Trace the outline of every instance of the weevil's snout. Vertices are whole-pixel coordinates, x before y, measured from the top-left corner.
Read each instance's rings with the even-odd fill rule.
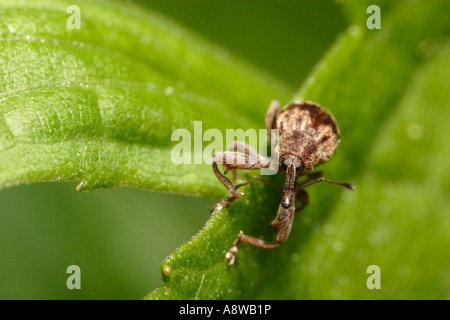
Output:
[[[285,186],[283,191],[283,195],[281,201],[281,206],[286,209],[292,206],[294,202],[295,191],[294,188],[296,178],[296,174],[297,170],[301,170],[302,166],[302,162],[297,156],[293,155],[287,155],[282,162],[282,167],[286,174]]]
[[[281,206],[286,209],[290,207],[292,203],[292,196],[289,194],[283,194],[281,202]]]

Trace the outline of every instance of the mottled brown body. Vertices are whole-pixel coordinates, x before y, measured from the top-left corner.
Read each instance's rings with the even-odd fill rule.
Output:
[[[213,158],[213,170],[217,177],[231,193],[231,197],[218,203],[213,209],[221,206],[242,196],[237,189],[256,180],[264,182],[282,192],[282,196],[276,218],[270,224],[277,233],[276,242],[267,242],[258,238],[246,235],[241,231],[233,246],[227,254],[230,266],[234,264],[235,256],[239,242],[245,242],[261,248],[273,248],[286,241],[290,233],[295,213],[304,208],[310,200],[304,188],[319,182],[325,182],[340,185],[353,190],[352,184],[331,181],[325,179],[320,175],[309,174],[316,166],[329,160],[336,150],[339,143],[340,132],[335,119],[326,109],[312,102],[294,102],[281,109],[278,101],[272,101],[266,116],[266,124],[269,134],[272,129],[279,129],[278,156],[278,161],[281,171],[285,173],[286,177],[284,188],[279,188],[260,178],[256,177],[242,184],[235,185],[218,170],[217,163],[222,163],[227,170],[234,169],[244,169],[248,170],[262,168],[268,168],[273,165],[272,161],[257,154],[255,150],[243,142],[235,142],[232,146],[231,151],[216,153]],[[243,161],[239,164],[231,160],[240,159],[247,159],[251,157],[258,160],[257,165]],[[302,206],[296,210],[295,205],[296,196],[302,202]],[[306,180],[299,183],[296,178],[307,175]],[[228,164],[225,159],[231,159]]]
[[[293,154],[300,158],[303,163],[302,170],[296,172],[297,176],[307,174],[316,166],[329,160],[336,150],[339,143],[340,132],[335,119],[326,109],[312,102],[301,102],[297,103],[293,103],[278,111],[273,129],[279,129],[279,140],[280,162],[282,164],[286,154]]]

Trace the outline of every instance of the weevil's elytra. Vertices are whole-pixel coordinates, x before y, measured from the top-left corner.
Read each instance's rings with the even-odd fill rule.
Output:
[[[213,170],[218,179],[231,193],[231,197],[217,203],[215,207],[220,207],[242,196],[238,189],[256,180],[261,181],[281,191],[282,196],[276,217],[270,225],[277,231],[276,242],[267,242],[258,238],[246,235],[241,231],[233,245],[226,255],[230,266],[234,264],[237,247],[242,241],[261,248],[274,248],[286,241],[290,233],[295,213],[305,208],[309,201],[305,188],[316,183],[325,182],[342,186],[354,190],[353,184],[331,181],[323,178],[321,172],[314,174],[310,173],[316,166],[329,160],[336,150],[339,143],[340,132],[336,120],[329,111],[313,102],[294,102],[281,109],[278,101],[274,101],[270,104],[265,121],[268,132],[273,129],[279,129],[278,154],[279,162],[281,171],[286,175],[285,185],[283,189],[277,187],[259,177],[255,177],[247,182],[235,185],[218,170],[217,163],[222,163],[226,171],[234,169],[242,169],[247,170],[271,167],[271,161],[260,155],[252,148],[245,143],[236,141],[230,151],[216,153],[213,157]],[[236,163],[228,163],[223,160],[236,158],[245,159],[250,155],[258,158],[258,164]],[[301,201],[302,205],[296,209],[295,200]],[[305,181],[298,182],[297,178],[306,175]]]

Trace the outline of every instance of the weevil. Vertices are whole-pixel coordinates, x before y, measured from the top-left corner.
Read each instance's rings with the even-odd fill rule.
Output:
[[[261,181],[280,191],[282,195],[276,218],[269,224],[276,230],[276,241],[270,242],[248,235],[240,231],[230,250],[225,254],[231,267],[234,263],[239,244],[243,242],[265,249],[275,248],[288,239],[295,214],[305,208],[309,202],[309,197],[304,189],[316,183],[323,182],[339,185],[354,190],[354,186],[350,183],[327,180],[322,176],[322,172],[310,173],[315,167],[329,160],[335,152],[339,143],[340,131],[336,121],[332,114],[322,106],[310,101],[291,103],[280,109],[280,103],[274,99],[270,105],[265,120],[266,127],[269,135],[273,129],[278,129],[279,137],[275,157],[280,165],[278,170],[286,175],[284,188],[280,188],[269,182],[257,176],[246,182],[234,185],[225,175],[230,170],[242,169],[247,170],[269,168],[274,165],[272,160],[259,154],[256,150],[244,142],[234,141],[228,151],[215,153],[212,162],[213,171],[217,178],[230,192],[232,196],[219,202],[212,208],[211,212],[242,196],[238,189],[255,181]],[[218,162],[226,169],[223,175],[218,168]],[[296,199],[301,202],[300,208],[295,207]],[[306,177],[305,181],[297,182],[298,177]]]

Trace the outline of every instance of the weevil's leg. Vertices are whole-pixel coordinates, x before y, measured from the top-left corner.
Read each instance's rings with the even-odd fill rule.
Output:
[[[233,141],[230,145],[228,150],[231,151],[235,151],[249,155],[250,157],[254,157],[259,158],[261,157],[256,150],[246,143],[245,142],[237,141]],[[236,169],[232,169],[233,178],[233,182],[237,180],[237,176]],[[225,171],[226,175],[227,171]]]
[[[255,177],[246,182],[237,185],[233,185],[233,184],[225,175],[220,172],[218,168],[217,163],[222,163],[226,170],[233,169],[252,169],[265,168],[270,165],[270,160],[262,157],[260,157],[260,163],[253,163],[256,161],[249,161],[242,163],[246,156],[245,154],[236,152],[219,152],[213,156],[213,161],[212,165],[214,173],[218,179],[231,193],[231,197],[224,199],[220,201],[214,205],[210,212],[213,213],[217,209],[222,207],[238,198],[242,196],[242,194],[236,190],[241,187],[251,183],[256,180],[263,182],[281,191],[280,189],[269,182],[262,179],[263,178]],[[228,162],[227,156],[231,156],[232,163]]]
[[[296,214],[305,209],[309,203],[309,196],[306,191],[302,189],[303,190],[298,191],[296,195],[296,200],[299,200],[301,204],[298,208],[294,209]]]
[[[213,163],[221,163],[225,169],[225,174],[231,170],[235,169],[250,170],[256,169],[269,168],[271,164],[271,159],[261,156],[257,154],[256,156],[247,154],[240,152],[236,152],[228,151],[226,152],[219,152],[214,155],[212,159]]]
[[[312,182],[306,184],[302,184],[299,188],[295,190],[297,192],[308,187],[312,185],[320,182],[324,182],[328,183],[342,186],[347,188],[351,190],[355,190],[355,186],[352,185],[352,184],[344,182],[339,182],[328,180],[322,177],[321,177]]]
[[[238,247],[242,241],[243,242],[262,248],[269,249],[274,248],[280,245],[281,242],[276,241],[274,242],[267,242],[261,239],[255,237],[249,236],[244,234],[243,231],[240,231],[238,238],[234,241],[233,245],[230,249],[226,254],[226,259],[230,260],[229,261],[228,266],[233,266],[235,261],[235,256],[238,250]]]
[[[237,190],[241,187],[249,184],[253,182],[254,181],[260,181],[276,189],[281,192],[283,191],[278,187],[267,181],[257,176],[256,176],[251,179],[243,183],[235,185],[233,185],[233,190],[241,195],[237,196],[232,195],[231,197],[223,199],[214,205],[210,211],[211,215],[215,210],[223,207],[229,203],[233,202],[236,199],[242,196],[242,193],[237,192]]]
[[[214,205],[210,212],[211,214],[217,209],[221,208],[227,204],[232,202],[236,199],[242,196],[242,193],[236,191],[241,187],[247,185],[255,181],[260,181],[282,192],[280,188],[269,182],[257,176],[256,176],[249,180],[241,184],[233,185],[229,179],[222,174],[218,171],[217,163],[213,162],[213,170],[217,177],[227,189],[231,192],[232,196],[228,198],[223,199]]]
[[[270,225],[274,228],[277,233],[276,241],[272,242],[267,242],[261,239],[251,236],[245,235],[241,230],[237,239],[233,242],[233,247],[227,252],[226,257],[229,261],[229,266],[233,265],[235,261],[235,256],[238,250],[238,247],[241,242],[247,243],[263,249],[270,249],[274,248],[278,246],[282,243],[286,241],[290,233],[293,221],[295,208],[293,202],[292,205],[287,208],[285,208],[280,204],[278,212],[276,217],[274,221],[272,221]]]
[[[215,210],[219,210],[225,206],[229,203],[233,202],[238,197],[234,197],[232,196],[228,198],[225,198],[216,203],[211,209],[210,212],[211,216],[213,214]]]
[[[231,151],[236,151],[242,153],[248,154],[249,156],[260,157],[260,156],[256,150],[252,147],[246,143],[241,141],[233,141],[230,145],[228,150]]]
[[[236,169],[231,170],[232,172],[232,178],[235,183],[237,180],[237,174]]]
[[[235,185],[233,185],[233,190],[239,194],[239,196],[232,195],[231,197],[223,199],[214,205],[210,211],[211,215],[215,210],[223,207],[229,203],[233,202],[236,199],[242,196],[242,193],[236,191],[241,187],[247,185],[253,182],[254,181],[260,181],[264,183],[281,192],[283,191],[278,187],[271,183],[257,176],[256,176],[251,179],[243,183]]]
[[[217,163],[213,161],[212,165],[214,174],[215,174],[218,179],[231,193],[231,197],[223,199],[215,204],[210,210],[210,214],[212,214],[216,209],[220,209],[227,204],[242,196],[242,193],[238,192],[237,190],[230,180],[221,173],[218,168]]]
[[[269,139],[270,141],[271,135],[270,137],[271,128],[272,130],[275,126],[275,124],[276,114],[280,108],[280,102],[276,100],[273,100],[270,105],[266,115],[265,121],[267,132],[268,130]]]
[[[218,179],[231,193],[234,198],[237,198],[242,196],[242,193],[238,192],[237,191],[231,181],[219,171],[217,164],[214,160],[212,164],[214,174],[215,174]]]

